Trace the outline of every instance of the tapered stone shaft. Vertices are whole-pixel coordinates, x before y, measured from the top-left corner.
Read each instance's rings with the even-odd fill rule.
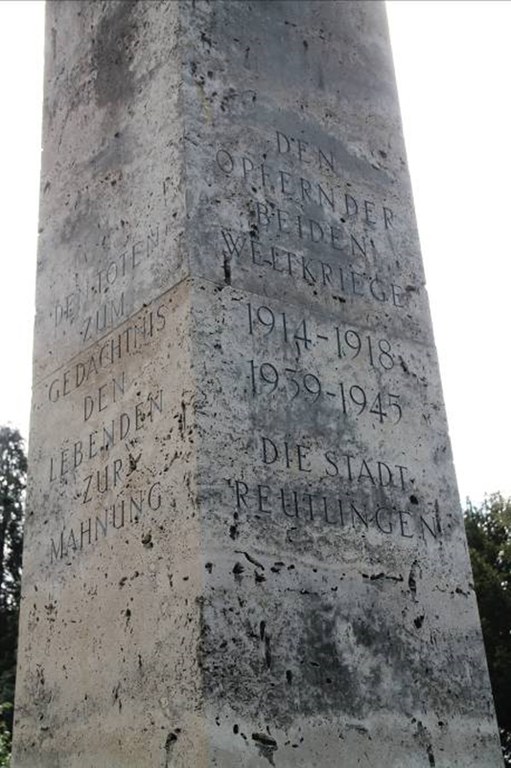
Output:
[[[48,2],[40,226],[30,460],[13,764],[17,768],[431,768],[497,768],[502,763],[448,434],[403,140],[384,7],[379,2],[113,0],[102,2]]]

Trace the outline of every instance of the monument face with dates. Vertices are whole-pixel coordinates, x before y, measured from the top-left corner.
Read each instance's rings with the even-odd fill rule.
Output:
[[[48,3],[40,232],[30,464],[14,750],[14,768],[213,768],[299,768],[374,765],[396,768],[501,766],[500,751],[451,455],[405,155],[384,8],[377,2],[59,2]]]

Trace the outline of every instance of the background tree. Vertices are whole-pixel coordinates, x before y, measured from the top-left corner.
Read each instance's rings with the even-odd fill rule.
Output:
[[[8,746],[12,729],[12,725],[16,664],[16,656],[20,594],[24,497],[27,463],[22,439],[19,432],[8,427],[0,427],[0,765],[7,765]]]
[[[465,514],[465,524],[484,639],[497,716],[506,765],[511,766],[511,499],[504,499],[501,494],[492,494],[479,509],[470,504]]]

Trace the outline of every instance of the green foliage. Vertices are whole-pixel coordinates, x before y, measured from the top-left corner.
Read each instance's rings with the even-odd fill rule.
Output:
[[[16,609],[19,604],[21,569],[23,510],[27,463],[23,445],[23,441],[19,432],[7,427],[0,427],[0,610]]]
[[[14,697],[21,573],[24,497],[27,464],[22,439],[18,431],[5,427],[0,427],[0,767],[9,765],[9,755]]]
[[[465,524],[484,639],[498,722],[500,729],[506,764],[511,766],[511,499],[504,499],[501,494],[492,494],[479,509],[470,504],[465,514]]]
[[[10,734],[4,722],[0,720],[0,768],[9,768],[10,764]],[[0,716],[12,709],[11,703],[7,703],[0,706]]]

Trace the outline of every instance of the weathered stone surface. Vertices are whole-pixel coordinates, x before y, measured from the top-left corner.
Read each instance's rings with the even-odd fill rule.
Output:
[[[448,438],[383,8],[377,2],[61,2],[48,4],[46,93],[29,491],[15,736],[14,768],[201,768],[359,766],[470,768],[502,765]]]

